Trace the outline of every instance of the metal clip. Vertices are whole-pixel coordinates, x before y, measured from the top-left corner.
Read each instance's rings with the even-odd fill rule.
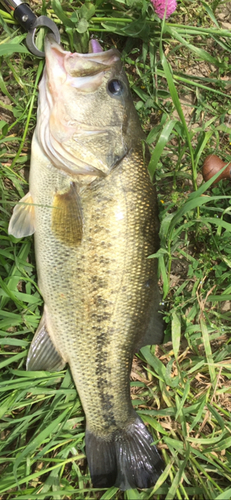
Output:
[[[41,27],[47,27],[53,34],[57,43],[60,44],[60,36],[59,31],[55,23],[48,17],[43,15],[38,17],[33,13],[28,4],[24,3],[19,0],[0,0],[3,5],[8,12],[13,13],[15,18],[26,31],[28,31],[28,34],[26,38],[26,43],[28,48],[32,53],[38,57],[45,57],[45,53],[37,48],[35,42],[35,38],[36,30]]]

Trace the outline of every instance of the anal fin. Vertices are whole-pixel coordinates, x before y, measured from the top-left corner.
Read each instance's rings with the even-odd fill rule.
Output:
[[[17,238],[21,238],[23,237],[32,235],[35,231],[35,220],[33,199],[29,191],[20,201],[14,208],[12,216],[9,223],[8,234],[10,234]]]
[[[49,371],[59,371],[63,369],[66,363],[64,359],[60,355],[57,351],[52,341],[47,329],[45,320],[46,316],[44,311],[44,313],[41,320],[30,347],[27,359],[26,368],[27,370],[36,371],[44,370]]]

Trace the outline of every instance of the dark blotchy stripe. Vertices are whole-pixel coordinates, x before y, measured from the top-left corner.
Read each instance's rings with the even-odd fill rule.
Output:
[[[97,385],[99,393],[101,403],[102,415],[105,421],[106,427],[109,427],[116,424],[114,413],[114,396],[112,393],[112,388],[109,380],[105,377],[111,373],[111,368],[107,367],[108,359],[108,354],[104,350],[105,346],[108,345],[108,337],[105,333],[101,332],[97,337],[97,346],[96,367],[95,371],[97,379]]]

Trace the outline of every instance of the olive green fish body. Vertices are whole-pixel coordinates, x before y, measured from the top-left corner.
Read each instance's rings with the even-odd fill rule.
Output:
[[[108,112],[106,126],[104,113],[91,119],[90,134],[83,120],[84,112],[95,100],[109,97],[100,90],[109,76],[112,80],[119,64],[117,52],[109,51],[108,69],[96,67],[93,72],[97,81],[93,84],[89,76],[91,65],[85,67],[85,86],[90,103],[86,103],[86,94],[80,95],[84,102],[77,127],[71,116],[70,100],[67,105],[64,94],[61,114],[56,110],[60,128],[55,128],[54,110],[56,103],[51,107],[49,98],[40,103],[37,128],[33,139],[30,178],[30,193],[23,202],[28,205],[16,207],[10,225],[10,232],[21,237],[19,226],[28,234],[35,232],[35,245],[39,284],[44,300],[44,314],[28,355],[28,369],[60,369],[68,362],[86,415],[86,451],[94,486],[108,486],[116,484],[122,488],[151,486],[157,479],[162,469],[162,462],[155,447],[151,446],[152,439],[131,405],[129,378],[134,350],[152,341],[162,342],[162,325],[159,313],[159,294],[157,284],[157,261],[147,257],[157,251],[159,243],[156,193],[148,175],[142,141],[143,135],[129,96],[121,103],[119,99],[112,113]],[[71,57],[64,55],[69,71],[76,68]],[[119,66],[119,74],[125,86],[126,80]],[[45,116],[50,107],[50,120],[47,125]],[[48,142],[45,137],[49,126],[51,134]],[[66,124],[59,119],[67,114]],[[83,85],[79,80],[72,85]],[[47,55],[47,72],[50,63]],[[103,62],[107,56],[102,52]],[[52,43],[55,51],[60,50]],[[44,80],[40,86],[44,90]]]
[[[158,245],[156,212],[154,191],[149,179],[146,168],[142,163],[142,148],[136,152],[132,151],[110,175],[100,180],[96,179],[79,194],[76,185],[51,166],[36,181],[36,192],[32,192],[34,203],[39,206],[35,207],[37,228],[35,234],[36,256],[38,266],[39,284],[46,306],[46,321],[54,344],[61,355],[69,364],[85,410],[89,428],[104,433],[104,426],[123,424],[131,412],[129,376],[134,349],[146,332],[150,315],[150,288],[154,299],[158,300],[151,284],[156,280],[156,259],[146,259],[151,254],[155,252]],[[83,220],[83,237],[76,247],[63,242],[52,230],[52,218],[59,217],[60,207],[50,208],[58,192],[67,193],[72,190],[72,204],[78,196]],[[69,213],[65,224],[69,224]]]

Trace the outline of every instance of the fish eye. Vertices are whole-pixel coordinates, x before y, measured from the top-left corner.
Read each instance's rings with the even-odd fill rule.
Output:
[[[109,81],[107,87],[109,94],[113,97],[117,97],[121,96],[124,90],[124,86],[122,82],[120,80],[116,79],[113,79]]]

